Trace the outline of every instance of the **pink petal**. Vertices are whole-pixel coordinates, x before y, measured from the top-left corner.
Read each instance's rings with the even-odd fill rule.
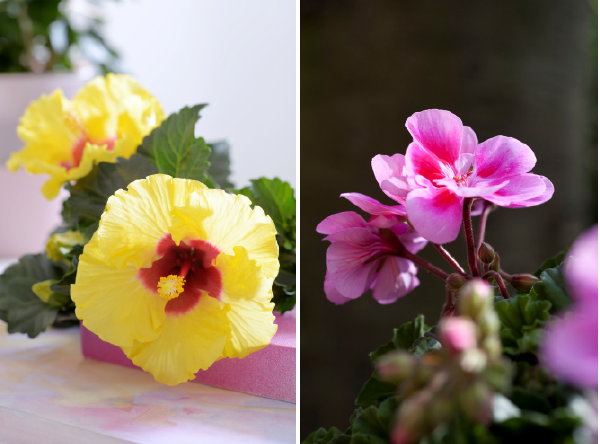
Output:
[[[417,112],[407,119],[406,126],[413,137],[421,146],[441,160],[451,164],[455,162],[459,155],[463,136],[463,128],[462,121],[455,115],[448,111],[435,109],[431,109],[420,112]]]
[[[505,207],[520,207],[537,205],[529,202],[534,202],[537,197],[547,194],[547,184],[542,176],[531,174],[523,174],[521,175],[509,178],[507,185],[496,191],[490,194],[482,196],[485,199],[492,202],[497,205]]]
[[[412,177],[421,176],[432,182],[435,180],[445,179],[446,177],[442,169],[442,163],[433,155],[427,150],[417,143],[412,142],[408,147],[406,154],[406,168],[408,175]]]
[[[371,162],[372,167],[375,177],[384,193],[389,197],[400,203],[404,203],[409,189],[407,178],[405,174],[405,156],[401,154],[394,154],[393,156],[381,155],[374,156]]]
[[[475,153],[475,165],[474,167],[475,175],[482,178],[505,178],[529,172],[535,166],[536,158],[533,152],[528,146],[513,138],[502,136],[496,136],[485,141],[478,146]]]
[[[326,274],[324,286],[324,290],[327,298],[330,302],[340,305],[352,300],[351,298],[348,298],[338,292],[328,273]]]
[[[367,226],[366,221],[358,214],[349,210],[348,212],[343,212],[331,215],[326,218],[316,226],[316,231],[322,234],[332,234],[348,228],[363,227]]]
[[[429,241],[436,243],[441,244],[453,241],[457,237],[460,230],[462,218],[462,198],[460,198],[450,191],[444,188],[434,189],[421,188],[410,192],[407,198],[406,207],[409,221],[414,227],[416,232]]]
[[[404,216],[406,215],[406,211],[403,205],[389,206],[381,203],[375,199],[360,193],[345,193],[340,196],[347,199],[352,203],[367,213],[374,215],[391,215]]]
[[[390,256],[385,260],[376,277],[372,285],[372,296],[381,304],[387,304],[395,302],[396,300],[412,291],[420,283],[416,275],[417,271],[417,267],[409,260],[402,258]]]
[[[573,312],[567,314],[564,318],[556,320],[549,325],[541,344],[540,355],[542,363],[555,377],[575,385],[581,388],[596,388],[598,383],[598,324],[597,312],[591,313],[583,313]]]
[[[476,150],[478,142],[477,137],[473,129],[467,126],[464,126],[462,136],[461,146],[460,150],[461,154],[467,153],[474,154]]]
[[[578,237],[571,248],[565,261],[564,270],[565,278],[571,290],[571,294],[576,303],[578,308],[597,312],[598,300],[598,228],[596,224]]]
[[[524,200],[520,202],[515,202],[510,206],[513,208],[527,207],[536,206],[542,204],[546,202],[553,196],[554,192],[554,186],[550,180],[543,176],[537,176],[541,178],[545,185],[545,190],[540,194],[534,197]]]

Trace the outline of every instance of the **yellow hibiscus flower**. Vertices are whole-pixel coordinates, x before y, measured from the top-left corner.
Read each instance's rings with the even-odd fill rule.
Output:
[[[131,183],[126,190],[120,190],[110,197],[98,228],[80,256],[76,282],[71,291],[76,307],[76,315],[83,321],[83,325],[104,340],[121,347],[134,364],[151,373],[157,381],[171,385],[191,380],[198,370],[207,368],[220,358],[243,357],[268,345],[277,328],[274,321],[271,287],[279,269],[276,232],[273,222],[260,207],[251,208],[250,202],[245,196],[229,194],[222,190],[210,189],[198,181],[172,178],[166,175],[157,174]]]
[[[160,103],[128,75],[109,74],[104,77],[97,77],[84,86],[70,102],[59,89],[31,103],[21,118],[17,133],[25,145],[22,150],[12,154],[7,163],[8,170],[16,171],[21,167],[34,174],[50,174],[50,179],[43,185],[42,192],[47,199],[55,198],[63,183],[85,177],[97,162],[114,162],[117,157],[129,158],[133,154],[145,135],[161,123],[165,116]]]

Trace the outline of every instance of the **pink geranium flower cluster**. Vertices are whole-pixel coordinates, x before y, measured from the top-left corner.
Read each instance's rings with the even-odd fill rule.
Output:
[[[348,193],[341,195],[372,216],[367,223],[357,213],[341,213],[325,219],[317,228],[332,243],[328,250],[325,290],[330,301],[341,303],[358,297],[369,289],[373,289],[373,297],[383,303],[392,302],[409,292],[418,284],[414,253],[424,247],[426,240],[440,245],[456,240],[465,216],[465,208],[470,219],[472,202],[487,202],[500,206],[516,208],[538,205],[550,199],[554,191],[553,185],[546,177],[530,173],[536,162],[535,155],[528,146],[511,137],[496,136],[479,144],[475,132],[449,111],[433,109],[415,113],[407,119],[406,126],[413,138],[405,154],[376,155],[372,161],[373,172],[383,192],[394,201],[396,205],[386,205],[371,197],[358,193]]]

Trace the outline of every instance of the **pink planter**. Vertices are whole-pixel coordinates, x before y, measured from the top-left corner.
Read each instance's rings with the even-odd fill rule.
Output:
[[[248,393],[264,397],[292,402],[296,401],[296,319],[292,316],[279,316],[275,317],[279,328],[270,345],[242,359],[232,359],[226,358],[216,362],[207,370],[198,372],[193,382],[197,382],[221,388]],[[85,357],[129,367],[137,368],[124,354],[120,348],[101,340],[93,333],[82,326],[81,331],[82,352]]]

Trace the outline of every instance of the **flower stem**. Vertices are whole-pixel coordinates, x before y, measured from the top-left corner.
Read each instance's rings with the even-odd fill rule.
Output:
[[[414,254],[409,252],[408,250],[404,249],[401,254],[401,256],[406,258],[410,260],[425,270],[434,275],[444,280],[444,281],[448,278],[449,274],[422,258]]]
[[[479,272],[478,268],[474,240],[474,236],[471,218],[471,207],[473,202],[473,198],[466,198],[463,205],[463,223],[465,238],[467,245],[467,253],[469,266],[471,274],[475,277],[479,276]]]
[[[485,236],[488,214],[493,210],[494,205],[488,201],[484,201],[484,208],[481,215],[479,227],[477,240],[476,247],[476,253],[486,237]]]
[[[432,244],[434,247],[442,256],[456,271],[465,276],[466,276],[466,272],[464,270],[458,262],[442,245],[438,244]]]
[[[500,291],[503,298],[506,299],[510,299],[510,295],[508,291],[503,278],[501,274],[497,272],[491,270],[487,272],[481,278],[486,279],[490,277],[493,277],[498,285]]]

